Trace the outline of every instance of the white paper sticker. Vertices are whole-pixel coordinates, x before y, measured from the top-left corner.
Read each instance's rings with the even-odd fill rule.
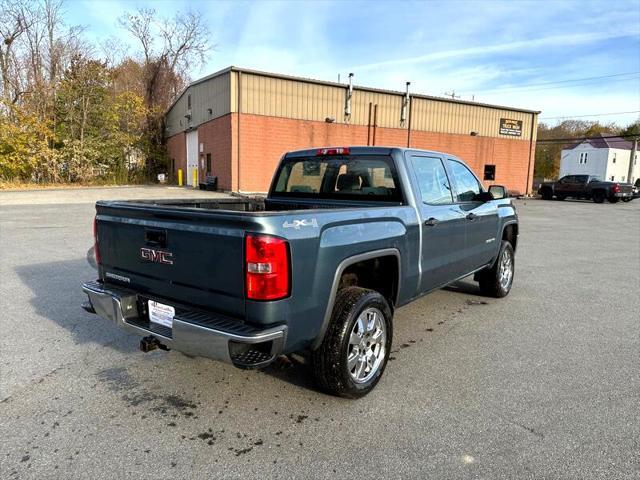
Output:
[[[150,321],[164,326],[170,328],[172,328],[173,319],[175,315],[175,308],[171,306],[167,305],[154,301],[148,300],[149,313],[149,317]]]

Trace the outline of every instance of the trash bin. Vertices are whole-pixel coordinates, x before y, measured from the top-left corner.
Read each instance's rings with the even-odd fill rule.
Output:
[[[218,180],[217,176],[207,176],[206,179],[205,185],[205,189],[208,191],[217,191],[218,187]]]

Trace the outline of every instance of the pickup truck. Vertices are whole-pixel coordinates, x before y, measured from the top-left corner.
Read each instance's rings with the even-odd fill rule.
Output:
[[[117,324],[121,329],[142,336],[141,350],[170,349],[227,362],[241,368],[263,368],[281,354],[301,353],[311,360],[318,387],[329,393],[349,398],[361,397],[373,389],[383,373],[391,349],[394,310],[428,293],[473,273],[481,291],[495,297],[506,297],[512,287],[518,232],[517,214],[504,186],[491,186],[487,192],[472,171],[460,159],[445,153],[398,148],[372,147],[339,147],[294,151],[283,155],[266,198],[240,198],[179,201],[98,201],[94,223],[95,249],[99,278],[82,286],[89,297],[83,308]]]
[[[603,181],[598,177],[589,175],[567,175],[554,182],[548,182],[540,185],[538,192],[544,200],[550,200],[554,198],[559,200],[563,200],[568,197],[579,199],[590,199],[597,203],[603,203],[605,199],[614,204],[620,200],[629,201],[633,198],[633,186],[629,184],[615,182]]]

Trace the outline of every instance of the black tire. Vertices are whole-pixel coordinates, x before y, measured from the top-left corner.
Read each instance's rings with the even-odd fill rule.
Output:
[[[632,199],[632,197],[625,197],[621,199],[623,200],[622,201],[626,203],[630,202]]]
[[[556,195],[556,199],[560,201],[564,201],[566,197],[563,195]]]
[[[358,287],[348,287],[338,292],[331,319],[322,343],[318,349],[313,352],[313,365],[315,379],[318,386],[326,392],[334,395],[352,399],[364,396],[374,388],[380,379],[386,366],[392,342],[392,312],[385,298],[378,292]],[[370,308],[375,309],[382,314],[385,331],[385,341],[380,343],[384,346],[384,351],[380,352],[380,360],[375,371],[370,372],[371,377],[362,382],[357,382],[352,375],[348,367],[347,359],[350,352],[350,337],[360,314]]]
[[[614,197],[612,196],[608,198],[609,203],[617,203],[620,199],[618,197]]]
[[[592,193],[592,199],[594,203],[603,203],[606,197],[605,192],[601,190],[597,190]]]
[[[549,189],[544,189],[543,191],[542,189],[541,195],[543,200],[552,200],[553,196],[552,191]]]
[[[515,272],[515,256],[512,246],[509,242],[502,240],[501,247],[496,260],[492,266],[479,272],[476,276],[481,292],[485,295],[497,298],[502,298],[509,294],[512,286]],[[501,281],[502,277],[501,265],[505,255],[510,255],[511,274],[507,283]]]

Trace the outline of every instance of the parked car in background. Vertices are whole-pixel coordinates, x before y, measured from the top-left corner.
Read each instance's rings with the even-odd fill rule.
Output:
[[[544,200],[550,200],[554,198],[558,200],[564,200],[565,198],[586,199],[592,200],[596,203],[603,203],[606,199],[611,203],[617,203],[619,200],[628,201],[633,198],[633,185],[617,182],[603,181],[596,176],[584,175],[567,175],[554,182],[545,182],[539,187],[538,192]]]
[[[245,199],[174,201],[101,201],[96,204],[95,249],[100,278],[83,286],[90,300],[83,308],[117,324],[122,329],[142,336],[141,349],[165,348],[224,361],[241,368],[264,368],[280,354],[307,352],[313,361],[316,381],[326,392],[355,399],[373,389],[383,373],[391,348],[394,310],[423,295],[473,273],[482,293],[504,298],[512,288],[519,219],[504,186],[493,186],[487,191],[465,163],[449,154],[409,149],[376,147],[339,147],[289,152],[282,158],[266,199]]]

